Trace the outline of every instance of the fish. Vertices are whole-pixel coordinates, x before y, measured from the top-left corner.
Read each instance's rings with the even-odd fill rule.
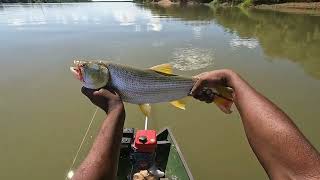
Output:
[[[185,111],[185,103],[182,99],[190,95],[190,92],[197,79],[190,77],[186,77],[173,74],[173,67],[169,64],[162,64],[146,69],[141,69],[125,65],[118,64],[106,61],[89,61],[75,60],[70,68],[71,71],[78,80],[80,80],[83,86],[90,89],[98,89],[106,87],[110,88],[116,91],[124,102],[139,105],[141,110],[146,116],[150,116],[151,109],[150,104],[165,102],[169,102],[174,106]],[[213,90],[221,96],[216,96],[213,101],[218,105],[218,107],[226,113],[231,113],[230,109],[233,102],[229,98],[225,98],[220,94],[231,93],[222,87]],[[230,94],[227,96],[231,97]]]

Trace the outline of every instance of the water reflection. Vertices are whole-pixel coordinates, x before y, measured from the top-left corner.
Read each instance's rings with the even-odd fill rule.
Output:
[[[257,39],[265,54],[266,55],[274,59],[285,59],[297,63],[310,75],[315,78],[320,79],[320,53],[319,49],[320,45],[320,17],[318,16],[300,15],[277,12],[252,10],[247,12],[244,12],[239,9],[218,9],[215,13],[215,19],[218,24],[220,24],[226,28],[231,32],[235,32],[239,37],[236,41],[234,40],[230,42],[230,46],[241,45],[246,46],[249,48],[255,47],[257,43],[254,39]],[[239,39],[243,39],[240,42]]]
[[[200,26],[196,26],[192,28],[193,32],[193,35],[194,39],[198,39],[197,40],[201,39],[201,33],[202,27]]]
[[[210,7],[205,5],[185,6],[178,5],[166,6],[162,6],[155,4],[148,4],[144,5],[139,5],[139,7],[149,9],[151,10],[152,14],[156,15],[160,17],[170,17],[179,18],[180,20],[187,21],[194,21],[195,24],[206,24],[210,23],[210,21],[214,19],[214,11]]]
[[[150,18],[150,20],[147,25],[148,25],[147,27],[148,31],[152,30],[153,31],[158,31],[158,32],[162,30],[162,25],[160,21],[160,18],[158,17],[154,17]]]
[[[18,29],[40,27],[47,24],[54,25],[68,25],[66,26],[58,27],[61,29],[70,27],[69,25],[75,25],[82,27],[89,24],[92,25],[99,25],[104,27],[109,25],[132,26],[132,30],[136,32],[147,31],[154,31],[158,32],[162,30],[163,26],[159,18],[152,15],[150,11],[141,11],[141,9],[137,9],[135,5],[129,3],[124,5],[122,4],[110,4],[110,6],[101,6],[98,4],[91,4],[91,8],[87,10],[87,3],[82,3],[80,4],[67,4],[63,5],[57,4],[39,4],[35,5],[31,4],[27,5],[10,5],[0,6],[2,7],[0,19],[0,24],[11,26]],[[123,6],[127,6],[124,9]]]
[[[236,37],[231,39],[230,42],[230,46],[233,48],[245,47],[251,49],[256,48],[259,44],[260,43],[256,40],[258,39],[252,38],[241,38],[237,36]]]
[[[120,25],[126,26],[130,25],[134,25],[136,20],[136,13],[128,11],[114,11],[113,14],[114,14],[114,18],[120,23]]]
[[[319,117],[318,102],[319,81],[303,74],[302,69],[319,79],[319,17],[259,11],[242,12],[238,9],[212,9],[206,6],[189,6],[185,7],[175,6],[166,8],[153,5],[144,7],[130,3],[74,3],[69,4],[3,5],[0,11],[0,49],[2,68],[0,72],[0,112],[1,116],[0,127],[0,152],[5,163],[0,164],[1,179],[43,179],[54,180],[63,178],[92,115],[94,108],[79,91],[80,85],[70,74],[68,67],[73,59],[110,59],[114,62],[144,68],[170,62],[179,70],[178,74],[189,76],[219,68],[232,68],[243,75],[256,87],[282,107],[296,120],[301,128],[319,150],[319,124],[313,117]],[[207,179],[212,176],[221,179],[263,179],[265,174],[256,161],[247,143],[237,113],[226,116],[212,106],[190,100],[188,110],[182,112],[171,107],[165,103],[154,106],[150,128],[160,128],[168,126],[172,129],[196,179]],[[126,105],[127,120],[125,126],[143,128],[143,118],[136,106]],[[100,112],[90,134],[94,137],[105,115]],[[278,63],[283,59],[287,59],[298,64],[288,63]],[[77,165],[85,156],[87,151],[82,151]],[[198,137],[208,137],[209,141],[198,141]],[[18,162],[32,162],[30,167]],[[193,153],[198,149],[202,149],[201,155]],[[272,58],[271,62],[266,61],[265,55]],[[56,156],[42,156],[46,154],[59,154]],[[89,141],[84,149],[90,149]],[[58,146],[51,142],[60,142]]]
[[[201,32],[202,28],[211,23],[215,23],[222,26],[229,33],[234,34],[235,37],[230,40],[229,44],[231,48],[245,47],[251,49],[256,48],[259,44],[266,55],[274,59],[285,59],[297,63],[309,74],[315,78],[320,79],[320,60],[319,62],[320,53],[319,49],[320,45],[320,17],[307,15],[291,14],[280,12],[253,10],[246,11],[236,8],[223,8],[213,9],[207,6],[189,6],[182,8],[178,6],[163,7],[158,5],[147,5],[143,7],[150,9],[153,14],[164,17],[177,18],[183,20],[186,24],[194,26],[193,31],[193,35],[195,39],[201,39]]]

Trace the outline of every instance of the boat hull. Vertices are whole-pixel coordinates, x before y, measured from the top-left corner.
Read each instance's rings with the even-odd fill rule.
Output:
[[[178,145],[170,129],[169,128],[165,128],[157,134],[157,143],[158,141],[156,152],[155,163],[158,168],[165,172],[165,178],[170,179],[168,180],[174,179],[193,180],[193,177],[182,154]],[[133,137],[126,137],[125,138],[126,134],[124,129],[124,136],[122,140],[122,146],[120,155],[119,159],[118,172],[118,180],[129,180],[132,176],[132,167],[130,159],[130,152],[131,150],[130,143]]]

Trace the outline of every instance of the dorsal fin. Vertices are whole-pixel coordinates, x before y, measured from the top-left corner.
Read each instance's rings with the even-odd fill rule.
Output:
[[[155,66],[151,67],[150,69],[160,73],[171,75],[173,74],[173,69],[171,64],[165,63],[167,64],[162,64]]]

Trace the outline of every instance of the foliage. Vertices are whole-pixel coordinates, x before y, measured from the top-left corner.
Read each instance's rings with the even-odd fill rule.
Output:
[[[210,2],[210,6],[215,6],[219,4],[219,0],[214,0]]]
[[[265,4],[274,4],[290,2],[319,2],[319,0],[214,0],[216,3],[216,5],[223,4],[227,3],[225,4],[240,5],[242,7],[248,7],[252,5]]]
[[[239,5],[243,8],[249,7],[253,5],[253,1],[255,0],[245,0]]]

